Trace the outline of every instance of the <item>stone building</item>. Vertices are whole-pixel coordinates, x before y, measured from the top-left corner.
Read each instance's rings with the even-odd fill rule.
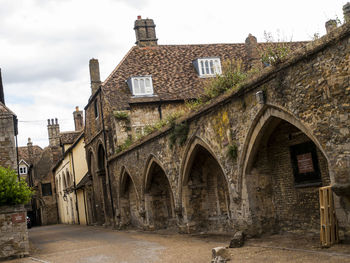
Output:
[[[186,109],[185,103],[198,98],[204,91],[204,84],[211,78],[222,73],[223,66],[229,61],[242,61],[245,68],[262,68],[259,51],[275,43],[257,43],[255,36],[249,35],[245,43],[239,44],[172,45],[158,45],[155,29],[155,25],[152,19],[143,19],[139,17],[135,22],[136,46],[133,46],[118,65],[102,84],[100,79],[99,62],[95,59],[90,59],[91,96],[85,108],[86,119],[85,134],[86,156],[94,188],[95,204],[93,208],[94,220],[96,224],[115,225],[122,227],[131,225],[151,229],[177,225],[176,216],[180,207],[175,204],[176,200],[172,193],[172,186],[163,168],[162,164],[156,161],[151,163],[149,168],[150,174],[145,191],[141,193],[141,181],[126,169],[122,172],[115,170],[114,162],[109,162],[110,158],[144,135],[147,127],[160,121],[170,119]],[[221,198],[227,200],[228,191],[222,186],[223,180],[223,173],[215,182],[225,193]],[[305,42],[295,42],[286,44],[293,50],[305,44]],[[214,163],[209,165],[208,169],[218,170]],[[226,205],[224,218],[228,214],[230,207]],[[137,155],[139,159],[146,157]],[[207,162],[205,158],[199,162]]]
[[[16,137],[18,133],[17,124],[17,117],[5,104],[5,100],[2,79],[1,72],[0,68],[0,165],[4,167],[10,167],[17,171],[18,169],[17,150],[17,146]]]
[[[136,142],[127,148],[108,157],[105,162],[110,174],[110,195],[113,201],[109,205],[115,210],[114,221],[118,226],[132,225],[148,229],[153,229],[176,226],[182,232],[205,231],[233,231],[240,229],[250,235],[287,230],[310,231],[319,232],[320,225],[319,187],[328,185],[332,187],[336,215],[342,239],[350,239],[350,129],[350,118],[349,114],[350,98],[349,78],[350,74],[350,25],[349,21],[338,28],[333,28],[323,37],[302,47],[276,65],[268,67],[241,85],[239,89],[223,94],[209,103],[177,120],[174,125],[170,125]],[[103,90],[108,81],[102,84],[100,92],[109,93]],[[106,135],[112,128],[105,125]]]
[[[65,132],[60,134],[61,145],[64,152],[62,157],[55,165],[52,169],[54,175],[57,192],[56,194],[57,198],[59,215],[59,222],[70,224],[82,224],[86,225],[91,223],[90,214],[92,210],[91,205],[92,196],[91,195],[92,191],[89,188],[89,177],[85,155],[85,151],[83,126],[83,112],[77,107],[73,114],[74,117],[75,131],[71,132]]]

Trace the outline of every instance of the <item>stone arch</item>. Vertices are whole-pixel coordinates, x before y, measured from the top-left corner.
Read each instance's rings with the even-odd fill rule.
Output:
[[[125,227],[131,226],[136,227],[140,225],[138,214],[139,205],[140,201],[139,196],[134,179],[129,172],[125,166],[123,166],[121,172],[119,184],[119,197],[120,219],[120,226]]]
[[[175,225],[174,198],[170,182],[168,177],[162,165],[157,158],[156,159],[152,154],[148,159],[147,165],[145,166],[144,187],[145,206],[146,216],[146,224],[150,230],[159,229],[171,227]]]
[[[228,181],[223,168],[213,151],[204,141],[197,137],[193,137],[187,147],[184,156],[181,171],[180,193],[182,201],[184,214],[184,223],[186,224],[188,232],[199,231],[225,231],[231,229],[230,218],[231,218],[230,207],[230,195]]]
[[[328,161],[326,153],[321,145],[312,133],[310,128],[307,127],[298,120],[290,113],[285,110],[278,108],[274,106],[264,106],[259,112],[254,120],[248,133],[244,144],[242,154],[240,159],[241,175],[244,175],[247,168],[251,163],[251,158],[254,154],[254,150],[256,150],[256,141],[260,139],[262,129],[271,118],[274,117],[279,118],[286,121],[290,123],[296,127],[309,137],[316,145],[323,154]]]
[[[103,144],[100,139],[97,144],[97,154],[96,158],[97,162],[97,166],[96,164],[97,169],[96,173],[98,178],[100,197],[101,195],[102,208],[100,211],[100,218],[101,222],[106,223],[106,218],[107,220],[109,215],[108,215],[111,211],[109,204],[110,204],[110,201],[108,197],[107,186],[106,169],[105,164],[106,166],[105,149]]]
[[[242,152],[240,160],[240,190],[242,198],[247,198],[253,224],[256,229],[260,227],[262,231],[275,231],[281,229],[285,230],[292,229],[319,229],[319,211],[318,186],[328,185],[330,181],[327,156],[310,129],[291,114],[284,110],[273,106],[264,106],[256,117],[248,133]]]

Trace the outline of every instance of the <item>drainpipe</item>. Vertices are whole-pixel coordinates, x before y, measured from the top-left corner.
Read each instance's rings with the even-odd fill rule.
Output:
[[[73,179],[74,177],[74,190],[76,202],[76,208],[77,214],[78,224],[80,224],[80,218],[79,214],[78,201],[76,188],[76,184],[75,173],[74,165],[73,152],[70,153],[70,154],[72,161]]]
[[[106,133],[105,129],[103,112],[102,101],[102,97],[101,95],[102,91],[102,87],[100,90],[100,106],[101,110],[102,126],[104,140],[105,148],[104,146],[105,154],[106,163],[108,178],[109,188],[111,200],[113,222],[115,226],[115,213],[113,197],[112,192],[110,177],[109,165],[108,160],[108,155],[106,139]]]

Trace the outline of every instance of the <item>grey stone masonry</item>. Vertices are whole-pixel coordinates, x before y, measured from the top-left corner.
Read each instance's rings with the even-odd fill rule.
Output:
[[[22,257],[29,254],[29,250],[28,233],[26,222],[26,210],[24,209],[24,205],[17,205],[13,206],[0,206],[0,260],[13,256]]]

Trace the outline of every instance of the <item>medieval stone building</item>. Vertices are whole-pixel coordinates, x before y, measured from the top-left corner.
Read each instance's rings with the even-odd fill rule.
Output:
[[[158,45],[153,20],[138,18],[135,23],[136,43],[104,82],[100,80],[98,60],[90,59],[91,96],[85,108],[86,119],[85,134],[86,155],[92,180],[94,201],[92,222],[99,224],[147,229],[175,228],[186,233],[200,231],[233,231],[240,229],[251,235],[284,230],[319,231],[320,227],[319,187],[332,186],[335,210],[342,238],[350,238],[350,130],[349,101],[350,51],[350,3],[344,7],[345,24],[338,28],[333,20],[326,23],[327,35],[312,42],[289,43],[293,53],[272,65],[262,69],[259,51],[275,43],[261,44],[250,34],[244,44],[184,45]],[[225,93],[194,111],[188,112],[168,125],[145,136],[146,127],[186,108],[185,100],[195,100],[203,91],[204,81],[221,73],[224,62],[231,59],[242,60],[245,68],[255,67],[261,70],[236,88]]]

